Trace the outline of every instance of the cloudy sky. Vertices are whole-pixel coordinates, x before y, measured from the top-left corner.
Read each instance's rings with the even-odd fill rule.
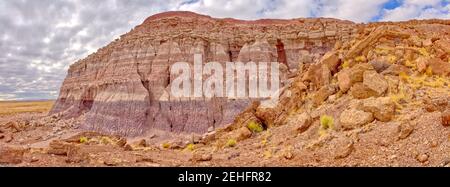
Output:
[[[317,17],[330,17],[351,20],[357,22],[392,21],[435,18],[450,19],[450,0],[301,0],[38,0],[0,0],[0,100],[18,100],[53,99],[57,97],[59,88],[66,74],[67,69],[72,62],[85,57],[142,22],[147,17],[153,14],[171,10],[187,10],[210,15],[214,17],[230,17],[242,19],[276,18]]]

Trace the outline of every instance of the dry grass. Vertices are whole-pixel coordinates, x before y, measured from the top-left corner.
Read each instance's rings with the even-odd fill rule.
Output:
[[[54,103],[54,101],[1,101],[0,104],[0,116],[12,115],[16,114],[25,113],[47,113],[52,107]]]

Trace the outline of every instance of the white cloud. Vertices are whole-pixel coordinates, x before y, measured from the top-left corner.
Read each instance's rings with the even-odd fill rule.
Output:
[[[239,0],[199,0],[195,2],[183,4],[177,8],[181,10],[193,11],[213,16],[214,17],[230,17],[244,19],[273,18],[288,18],[311,17],[330,17],[351,20],[359,22],[365,22],[369,21],[374,17],[378,15],[383,4],[390,0],[374,0],[370,1],[364,0],[291,0],[249,0],[245,1]]]
[[[403,21],[413,19],[428,19],[432,18],[445,19],[450,19],[450,5],[442,6],[443,2],[447,2],[448,4],[448,0],[429,0],[425,1],[419,0],[405,0],[402,5],[394,9],[390,10],[385,10],[383,14],[383,18],[380,20],[387,21]]]

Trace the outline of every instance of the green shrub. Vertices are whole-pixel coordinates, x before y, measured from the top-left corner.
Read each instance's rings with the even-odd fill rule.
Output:
[[[163,149],[164,148],[167,149],[171,147],[170,143],[166,143],[168,142],[162,144]]]
[[[86,137],[80,137],[79,142],[83,144],[88,142],[88,138]]]
[[[238,142],[234,139],[229,139],[226,144],[226,147],[235,147],[237,143]]]
[[[247,128],[251,131],[255,133],[259,133],[263,131],[264,131],[264,129],[262,125],[261,124],[254,121],[251,121],[247,126]]]
[[[334,118],[332,116],[324,115],[322,116],[321,116],[320,120],[321,128],[325,130],[332,129],[334,128]]]

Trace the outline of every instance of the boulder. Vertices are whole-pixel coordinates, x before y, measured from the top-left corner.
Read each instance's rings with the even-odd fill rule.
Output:
[[[428,98],[424,99],[425,109],[426,110],[429,112],[440,111],[444,111],[446,110],[448,106],[450,106],[449,102],[450,100],[450,96],[446,96],[448,97],[436,97]]]
[[[387,122],[392,120],[395,114],[395,103],[388,97],[384,97],[376,98],[372,97],[367,99],[363,100],[362,108],[364,111],[372,113],[375,118],[376,119],[383,122]]]
[[[381,73],[382,72],[388,68],[389,68],[391,64],[390,64],[384,60],[380,59],[375,59],[377,60],[373,60],[368,63],[371,64],[377,73]]]
[[[314,94],[313,101],[316,106],[317,106],[321,105],[323,101],[324,101],[330,96],[336,93],[337,91],[336,86],[332,85],[326,85],[320,89]]]
[[[351,81],[352,83],[363,82],[363,78],[364,72],[372,70],[374,70],[373,66],[371,64],[367,63],[360,63],[362,64],[357,64],[350,69],[350,75]]]
[[[428,67],[432,70],[432,73],[437,75],[446,76],[450,75],[450,63],[444,61],[439,58],[430,58],[427,63]]]
[[[410,135],[414,130],[414,126],[410,123],[412,122],[408,122],[406,123],[405,123],[400,126],[399,139],[405,139],[410,136]]]
[[[447,110],[443,112],[442,111],[441,117],[441,121],[443,126],[448,127],[450,126],[450,109]]]
[[[23,160],[24,153],[26,152],[26,149],[21,148],[17,147],[6,147],[0,146],[0,164],[20,164]]]
[[[337,52],[336,52],[332,51],[334,52],[329,52],[325,54],[322,58],[321,62],[326,65],[333,74],[338,72],[338,69],[340,64],[340,60],[338,55]]]
[[[343,136],[336,136],[338,137],[334,138],[329,142],[330,150],[331,155],[333,155],[334,159],[343,159],[349,156],[354,150],[354,143],[350,138]]]
[[[420,73],[424,73],[426,71],[427,67],[427,62],[426,58],[422,57],[418,58],[417,57],[416,62],[417,69]]]
[[[12,133],[7,133],[3,136],[5,137],[3,138],[5,143],[9,143],[13,141],[14,139],[14,137]]]
[[[344,111],[343,111],[340,116],[340,122],[341,126],[345,129],[353,129],[361,127],[373,121],[374,119],[373,114],[368,112],[360,111],[362,110],[352,109],[348,109]]]
[[[287,119],[287,125],[291,126],[293,127],[293,131],[297,133],[302,133],[306,131],[311,126],[312,122],[312,118],[310,114],[305,112],[303,113],[294,115],[294,116]]]
[[[238,129],[232,133],[232,138],[238,141],[240,141],[250,138],[252,136],[252,132],[246,127],[242,127]]]
[[[58,140],[54,140],[49,143],[49,150],[46,152],[49,154],[65,156],[67,156],[69,151],[72,150],[74,150],[76,145],[71,143],[66,142]]]
[[[67,155],[66,162],[71,163],[79,163],[88,161],[89,157],[88,153],[87,153],[80,148],[81,147],[75,146],[68,146],[67,145],[66,150]]]
[[[370,97],[377,96],[378,93],[364,85],[363,83],[356,83],[351,87],[350,92],[353,97],[359,99],[365,99]]]
[[[330,82],[331,76],[331,72],[327,64],[317,63],[315,64],[310,65],[308,70],[305,74],[302,79],[302,81],[310,81],[314,87],[315,88],[321,88],[321,87],[329,84]]]
[[[379,74],[375,71],[365,71],[363,75],[363,85],[368,88],[375,92],[377,95],[375,96],[380,96],[385,93],[388,88],[388,83],[383,76]]]
[[[338,84],[340,91],[344,93],[348,91],[352,85],[351,77],[349,69],[343,69],[345,70],[341,70],[337,75]]]
[[[411,70],[407,67],[402,65],[396,64],[392,64],[392,65],[381,73],[383,75],[390,75],[397,76],[401,73],[411,74]]]

